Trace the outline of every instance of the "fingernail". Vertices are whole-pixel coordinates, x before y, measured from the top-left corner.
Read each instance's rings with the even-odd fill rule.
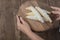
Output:
[[[49,6],[52,8],[53,8],[53,6]]]
[[[23,19],[21,16],[20,19]]]

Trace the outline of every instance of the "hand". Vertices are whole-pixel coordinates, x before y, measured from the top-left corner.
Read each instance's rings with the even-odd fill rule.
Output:
[[[51,12],[54,14],[57,14],[58,16],[56,20],[60,20],[60,8],[51,6],[52,10],[53,9],[55,10]]]
[[[23,33],[27,33],[31,31],[30,27],[27,22],[24,21],[22,17],[18,18],[18,16],[16,16],[17,20],[17,26],[18,30],[22,31]],[[19,19],[20,19],[20,20],[19,21]]]
[[[25,22],[22,18],[21,16],[19,21],[18,15],[17,17],[16,15],[17,20],[17,24],[18,28],[17,26],[18,30],[19,30],[26,34],[31,40],[43,40],[43,39],[31,31],[30,27],[27,22]]]

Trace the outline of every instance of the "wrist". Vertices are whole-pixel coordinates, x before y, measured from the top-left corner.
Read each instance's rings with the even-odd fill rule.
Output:
[[[29,31],[24,32],[28,35],[33,33],[31,30]]]
[[[26,33],[24,34],[28,35],[32,33],[32,30],[24,30],[23,33]]]
[[[29,32],[25,34],[32,40],[45,40],[43,39],[34,33],[35,32],[29,31]]]

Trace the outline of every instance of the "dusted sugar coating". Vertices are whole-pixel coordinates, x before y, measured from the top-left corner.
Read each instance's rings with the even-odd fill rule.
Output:
[[[48,11],[44,10],[43,10],[39,7],[35,7],[44,18],[45,20],[50,22],[51,24],[52,21],[48,14],[47,15]]]
[[[35,16],[27,16],[27,18],[32,19],[38,20],[43,23],[44,23],[44,21],[42,17],[36,9],[32,6],[26,8],[27,10],[31,10],[34,15]]]

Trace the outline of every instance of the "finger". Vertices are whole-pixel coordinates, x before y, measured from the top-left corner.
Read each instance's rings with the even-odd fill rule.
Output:
[[[52,9],[60,11],[60,8],[51,6]]]
[[[18,17],[19,16],[16,16],[17,20],[17,24],[18,22],[20,25],[20,21]]]
[[[23,23],[25,23],[24,19],[21,17],[20,16],[20,21]]]
[[[60,12],[58,11],[52,11],[53,14],[56,14],[60,15]]]

